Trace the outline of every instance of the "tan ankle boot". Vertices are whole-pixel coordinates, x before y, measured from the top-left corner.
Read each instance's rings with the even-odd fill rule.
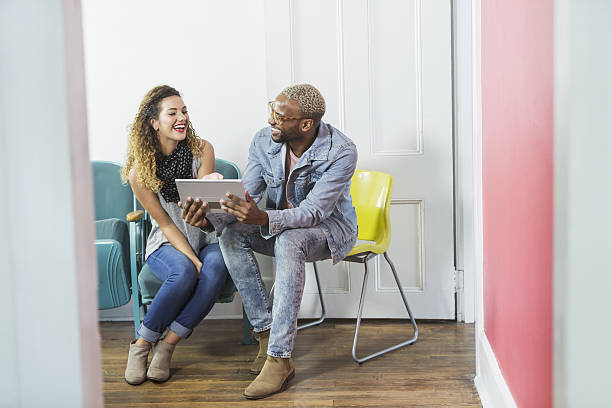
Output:
[[[153,349],[153,356],[146,375],[148,379],[158,382],[164,382],[170,377],[170,362],[175,346],[167,343],[162,340],[157,342]]]
[[[142,383],[146,380],[147,363],[148,355],[151,349],[150,345],[142,347],[135,344],[136,340],[130,342],[129,353],[125,373],[125,378],[126,382],[132,385],[137,385]]]
[[[256,378],[244,391],[245,397],[249,399],[259,399],[283,391],[287,388],[289,381],[294,377],[295,373],[294,365],[291,358],[279,358],[268,356],[260,374]]]
[[[256,375],[260,373],[265,363],[267,356],[267,350],[269,341],[270,329],[263,332],[257,333],[259,344],[259,351],[257,355],[250,368],[250,373]]]

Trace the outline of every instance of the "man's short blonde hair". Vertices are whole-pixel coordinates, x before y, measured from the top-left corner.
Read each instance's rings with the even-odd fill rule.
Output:
[[[326,106],[324,98],[318,89],[312,85],[308,84],[297,84],[288,87],[283,90],[281,94],[292,100],[298,101],[299,105],[300,113],[306,118],[314,119],[317,123],[322,118],[326,110]]]

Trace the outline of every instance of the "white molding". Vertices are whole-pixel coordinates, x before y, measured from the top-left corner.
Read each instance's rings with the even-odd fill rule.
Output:
[[[406,150],[395,149],[391,150],[376,150],[375,118],[373,99],[374,80],[373,69],[374,63],[372,54],[373,44],[372,40],[373,36],[372,30],[371,7],[372,0],[367,0],[366,4],[367,10],[367,31],[368,67],[369,113],[370,119],[369,124],[370,152],[374,157],[387,156],[408,156],[423,155],[423,107],[422,84],[422,53],[421,30],[421,0],[414,0],[415,14],[414,28],[415,30],[415,64],[416,96],[417,140],[417,148]]]
[[[415,45],[416,63],[415,75],[417,98],[417,104],[416,108],[417,128],[418,146],[417,151],[409,154],[423,154],[423,98],[422,85],[423,81],[422,74],[422,49],[421,26],[422,19],[421,0],[415,0]]]
[[[238,319],[242,320],[244,315],[240,314],[222,315],[213,315],[209,314],[202,320],[212,320],[231,319]]]
[[[133,319],[132,315],[128,316],[123,316],[105,317],[101,317],[97,320],[100,322],[108,322],[115,321],[119,322],[126,321],[133,323]],[[232,319],[241,319],[243,318],[242,314],[220,315],[213,315],[209,314],[202,320],[209,320]]]
[[[118,321],[116,322],[128,321],[133,323],[133,318],[130,316],[118,316],[116,317],[101,317],[97,320],[100,322],[113,322]]]
[[[346,116],[345,80],[344,59],[344,22],[343,18],[344,8],[344,0],[337,0],[336,6],[337,46],[338,71],[339,113],[339,120],[338,125],[341,132],[345,132]]]
[[[368,79],[368,113],[370,118],[369,123],[369,140],[370,154],[374,154],[374,124],[373,95],[373,76],[372,35],[371,12],[370,0],[366,0],[366,17],[367,35]]]
[[[417,205],[419,217],[418,220],[418,230],[419,240],[418,244],[419,260],[419,278],[420,286],[404,286],[404,293],[423,293],[425,289],[424,244],[424,227],[425,207],[423,199],[392,199],[389,205]],[[377,256],[374,261],[375,281],[375,288],[376,292],[385,293],[400,293],[396,286],[386,287],[381,286],[381,281],[380,277],[381,269],[381,257]],[[398,275],[399,277],[399,271],[397,271]]]
[[[468,323],[475,323],[475,280],[474,255],[475,251],[474,242],[474,188],[473,177],[474,161],[473,152],[475,140],[475,133],[473,105],[473,70],[472,63],[473,55],[472,30],[472,3],[459,0],[453,0],[453,65],[454,113],[453,117],[455,156],[455,211],[456,269],[463,270],[463,296],[458,296],[458,318],[461,310],[461,321]]]
[[[242,313],[238,312],[242,307],[242,303],[237,292],[233,301],[229,303],[214,303],[213,308],[205,318],[206,319],[242,319]],[[102,310],[98,310],[98,322],[113,321],[129,321],[133,322],[133,317],[132,302],[131,300],[127,303],[117,308]],[[222,307],[232,308],[232,310],[227,310],[228,314],[223,314],[223,312],[215,309],[215,305],[223,305]],[[264,280],[264,284],[268,285],[271,280],[265,277],[261,278]]]
[[[289,33],[290,55],[291,60],[290,63],[290,71],[291,79],[290,81],[291,85],[295,84],[295,55],[294,32],[294,24],[295,16],[294,14],[295,10],[294,5],[294,0],[289,0],[288,4],[289,12]]]
[[[473,163],[473,200],[474,256],[474,272],[476,284],[476,314],[475,318],[476,324],[475,336],[476,352],[476,362],[480,360],[479,336],[484,334],[483,281],[483,224],[482,201],[482,123],[481,119],[482,111],[481,56],[481,0],[473,0],[472,7],[472,70],[473,74],[472,81],[473,90],[472,95],[473,100],[472,105],[473,121],[472,125],[474,132],[472,151]],[[480,364],[476,364],[476,377],[480,379]]]
[[[572,30],[572,0],[554,0],[554,76],[554,149],[553,153],[554,175],[553,187],[554,195],[553,207],[554,205],[553,278],[553,401],[556,407],[571,407],[570,391],[573,381],[570,382],[570,355],[568,332],[568,324],[571,317],[568,313],[568,300],[570,300],[569,271],[569,231],[570,203],[569,162],[571,145],[570,140],[571,97],[576,97],[570,93],[572,81],[571,70],[576,67],[572,63],[572,41],[577,37]]]
[[[507,385],[502,374],[494,353],[489,343],[485,333],[481,332],[478,339],[477,348],[479,350],[477,364],[479,368],[479,375],[476,376],[475,383],[483,408],[516,408],[517,406]]]
[[[237,315],[231,314],[233,315],[208,315],[202,320],[210,320],[233,319],[241,319],[244,317],[240,314],[241,315],[235,314]],[[130,316],[129,317],[123,316],[118,316],[116,317],[111,317],[97,320],[100,322],[119,321],[126,321],[133,322],[133,318]]]

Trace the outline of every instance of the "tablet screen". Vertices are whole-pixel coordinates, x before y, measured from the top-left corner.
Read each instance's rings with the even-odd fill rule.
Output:
[[[227,179],[217,180],[195,179],[175,179],[181,202],[185,202],[188,197],[192,197],[194,200],[198,198],[203,201],[208,203],[208,211],[215,212],[222,212],[219,202],[221,200],[227,200],[226,193],[228,192],[244,199],[245,195],[245,191],[241,179]]]

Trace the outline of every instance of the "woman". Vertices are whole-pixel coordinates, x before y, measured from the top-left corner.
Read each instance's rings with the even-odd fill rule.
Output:
[[[141,384],[146,378],[160,382],[169,379],[171,356],[177,343],[190,335],[194,328],[209,312],[219,295],[228,274],[218,243],[208,243],[207,234],[201,230],[185,223],[181,216],[181,210],[178,206],[179,196],[174,179],[179,178],[223,178],[217,173],[213,173],[215,164],[214,151],[211,143],[197,137],[190,123],[186,107],[178,91],[168,86],[158,86],[149,91],[142,101],[129,135],[127,159],[121,173],[123,182],[129,181],[135,196],[152,217],[152,229],[147,241],[145,257],[151,270],[163,283],[150,306],[142,324],[138,330],[139,338],[131,343],[125,374],[126,381],[133,385]],[[153,356],[147,371],[147,357],[152,348]],[[167,329],[167,335],[161,340],[161,335]]]

